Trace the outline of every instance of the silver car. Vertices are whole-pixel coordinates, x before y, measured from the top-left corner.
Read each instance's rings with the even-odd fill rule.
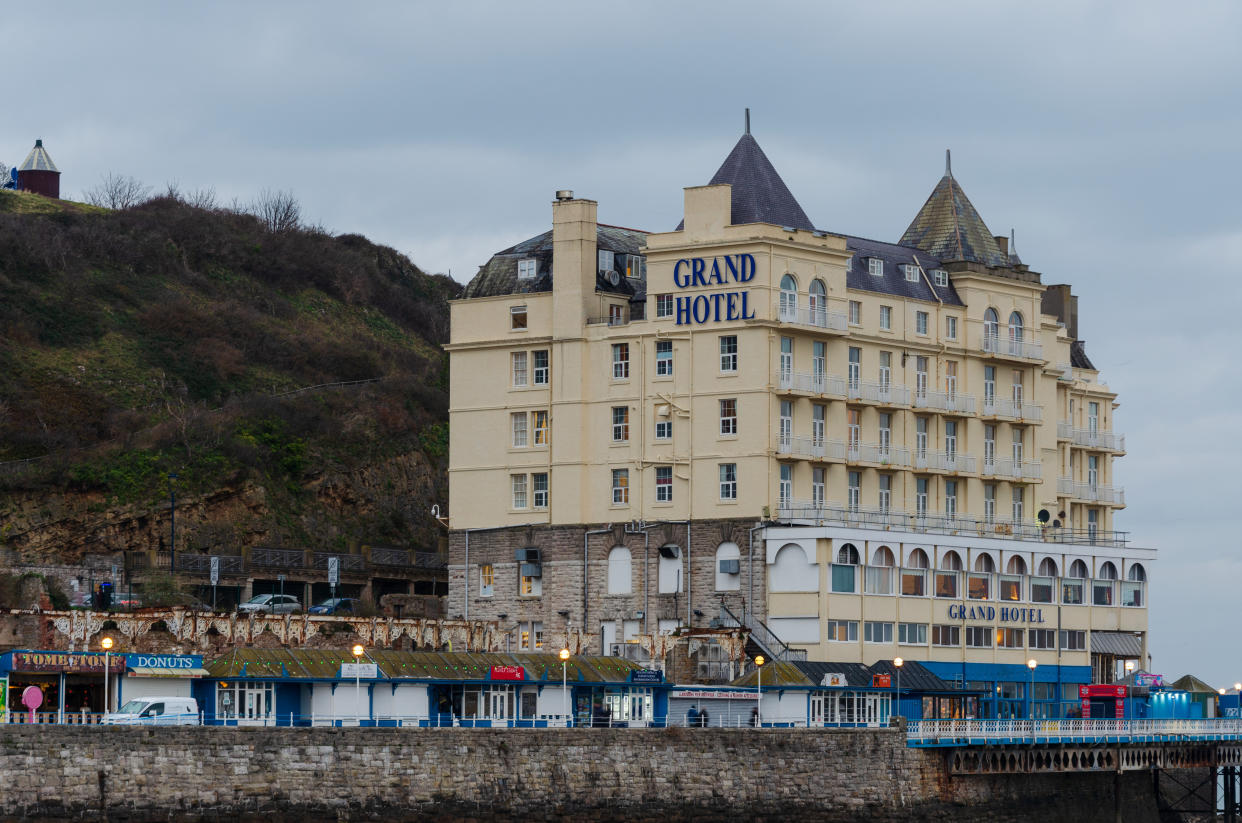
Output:
[[[238,612],[243,614],[254,613],[281,614],[302,612],[301,602],[293,596],[278,594],[262,594],[254,597],[238,606]]]

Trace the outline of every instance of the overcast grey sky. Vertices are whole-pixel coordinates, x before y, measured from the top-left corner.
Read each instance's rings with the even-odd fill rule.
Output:
[[[1130,507],[1118,518],[1137,543],[1161,549],[1150,592],[1154,669],[1174,677],[1190,670],[1219,686],[1242,678],[1242,573],[1238,521],[1242,509],[1242,394],[1237,371],[1242,295],[1242,4],[1234,2],[1065,2],[747,3],[709,2],[75,3],[25,3],[7,7],[0,61],[7,103],[0,121],[0,162],[18,164],[38,136],[62,170],[62,194],[74,197],[109,171],[248,200],[263,188],[292,190],[309,218],[333,231],[362,233],[462,282],[496,250],[549,228],[553,190],[566,187],[600,202],[601,221],[650,230],[670,230],[679,220],[683,186],[706,183],[742,131],[742,108],[752,107],[754,134],[817,227],[896,241],[942,174],[944,148],[953,148],[955,174],[994,234],[1016,229],[1018,253],[1049,282],[1071,282],[1080,296],[1080,335],[1123,405],[1115,419],[1130,449],[1116,471]]]

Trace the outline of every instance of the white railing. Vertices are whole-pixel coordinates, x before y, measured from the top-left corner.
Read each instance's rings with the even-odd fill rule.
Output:
[[[952,393],[937,391],[925,391],[921,393],[916,392],[914,396],[914,407],[953,412],[973,414],[976,408],[974,396],[956,392]]]
[[[1232,739],[1242,736],[1242,720],[1231,718],[1203,719],[1095,719],[1068,718],[1060,719],[984,720],[912,720],[907,723],[907,741],[916,744],[991,742],[1014,740],[1056,742],[1066,738],[1080,740],[1139,738],[1149,739],[1223,738]]]
[[[1018,461],[1003,458],[990,461],[986,459],[983,462],[982,474],[986,476],[1032,479],[1042,479],[1042,464],[1038,461]]]
[[[988,522],[976,517],[960,515],[950,516],[940,513],[920,515],[900,510],[842,506],[836,503],[817,504],[813,501],[795,499],[778,508],[780,519],[790,521],[813,521],[817,523],[837,523],[849,526],[905,530],[915,532],[1013,538],[1033,540],[1044,540],[1044,532],[1039,523],[1019,523],[995,520]]]
[[[1011,399],[994,398],[990,400],[985,397],[983,404],[983,416],[1001,416],[1011,418],[1038,422],[1042,420],[1042,406],[1035,404],[1017,402]]]
[[[789,323],[839,331],[846,331],[848,327],[848,319],[845,313],[828,311],[827,309],[780,305],[778,311],[780,322]]]
[[[1094,449],[1118,451],[1125,451],[1125,436],[1106,431],[1078,428],[1074,428],[1071,423],[1061,420],[1058,424],[1058,438],[1069,440],[1075,445]]]
[[[985,332],[980,337],[980,346],[983,351],[988,353],[1028,359],[1042,359],[1042,346],[1039,342],[1012,339],[1008,336],[992,335]]]
[[[830,441],[802,435],[797,435],[786,438],[780,438],[778,434],[777,454],[794,456],[807,457],[814,459],[840,461],[845,459],[846,453],[845,445],[840,441]]]
[[[862,462],[896,466],[910,466],[910,454],[908,449],[896,447],[890,445],[886,447],[873,443],[853,443],[847,445],[845,456],[846,462]]]
[[[850,399],[859,399],[868,402],[886,405],[910,405],[910,391],[908,387],[885,383],[865,381],[856,381],[848,385],[848,395]]]
[[[819,374],[803,372],[780,372],[779,377],[779,389],[787,391],[795,391],[816,394],[830,394],[838,396],[844,396],[846,392],[844,378],[835,375]]]
[[[1073,498],[1090,502],[1100,502],[1114,505],[1125,506],[1124,488],[1106,485],[1076,482],[1069,478],[1058,478],[1058,494],[1067,495]]]
[[[1071,363],[1066,362],[1057,364],[1056,369],[1060,374],[1057,380],[1069,381],[1073,381],[1073,368]]]
[[[975,473],[976,469],[976,458],[959,452],[950,453],[942,451],[925,451],[920,453],[916,450],[914,457],[914,467],[918,469],[925,469],[955,472]]]

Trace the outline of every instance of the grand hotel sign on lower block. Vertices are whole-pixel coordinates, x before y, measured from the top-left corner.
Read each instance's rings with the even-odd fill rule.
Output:
[[[1020,607],[1012,607],[1004,606],[1000,607],[959,604],[949,604],[946,617],[951,620],[971,621],[993,623],[997,622],[1006,623],[1041,624],[1046,622],[1042,608]]]

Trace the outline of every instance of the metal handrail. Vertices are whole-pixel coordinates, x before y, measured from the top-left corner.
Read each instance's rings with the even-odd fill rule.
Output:
[[[1206,719],[1048,719],[984,720],[910,720],[906,726],[908,742],[927,744],[967,744],[975,742],[1058,742],[1066,738],[1078,740],[1181,739],[1188,737],[1242,737],[1242,719],[1228,718]]]
[[[731,621],[731,625],[748,629],[751,638],[775,659],[784,661],[805,660],[807,656],[807,651],[802,649],[793,649],[782,641],[759,618],[749,615],[750,623],[745,622],[731,611],[725,604],[721,603],[720,619],[722,623]]]

